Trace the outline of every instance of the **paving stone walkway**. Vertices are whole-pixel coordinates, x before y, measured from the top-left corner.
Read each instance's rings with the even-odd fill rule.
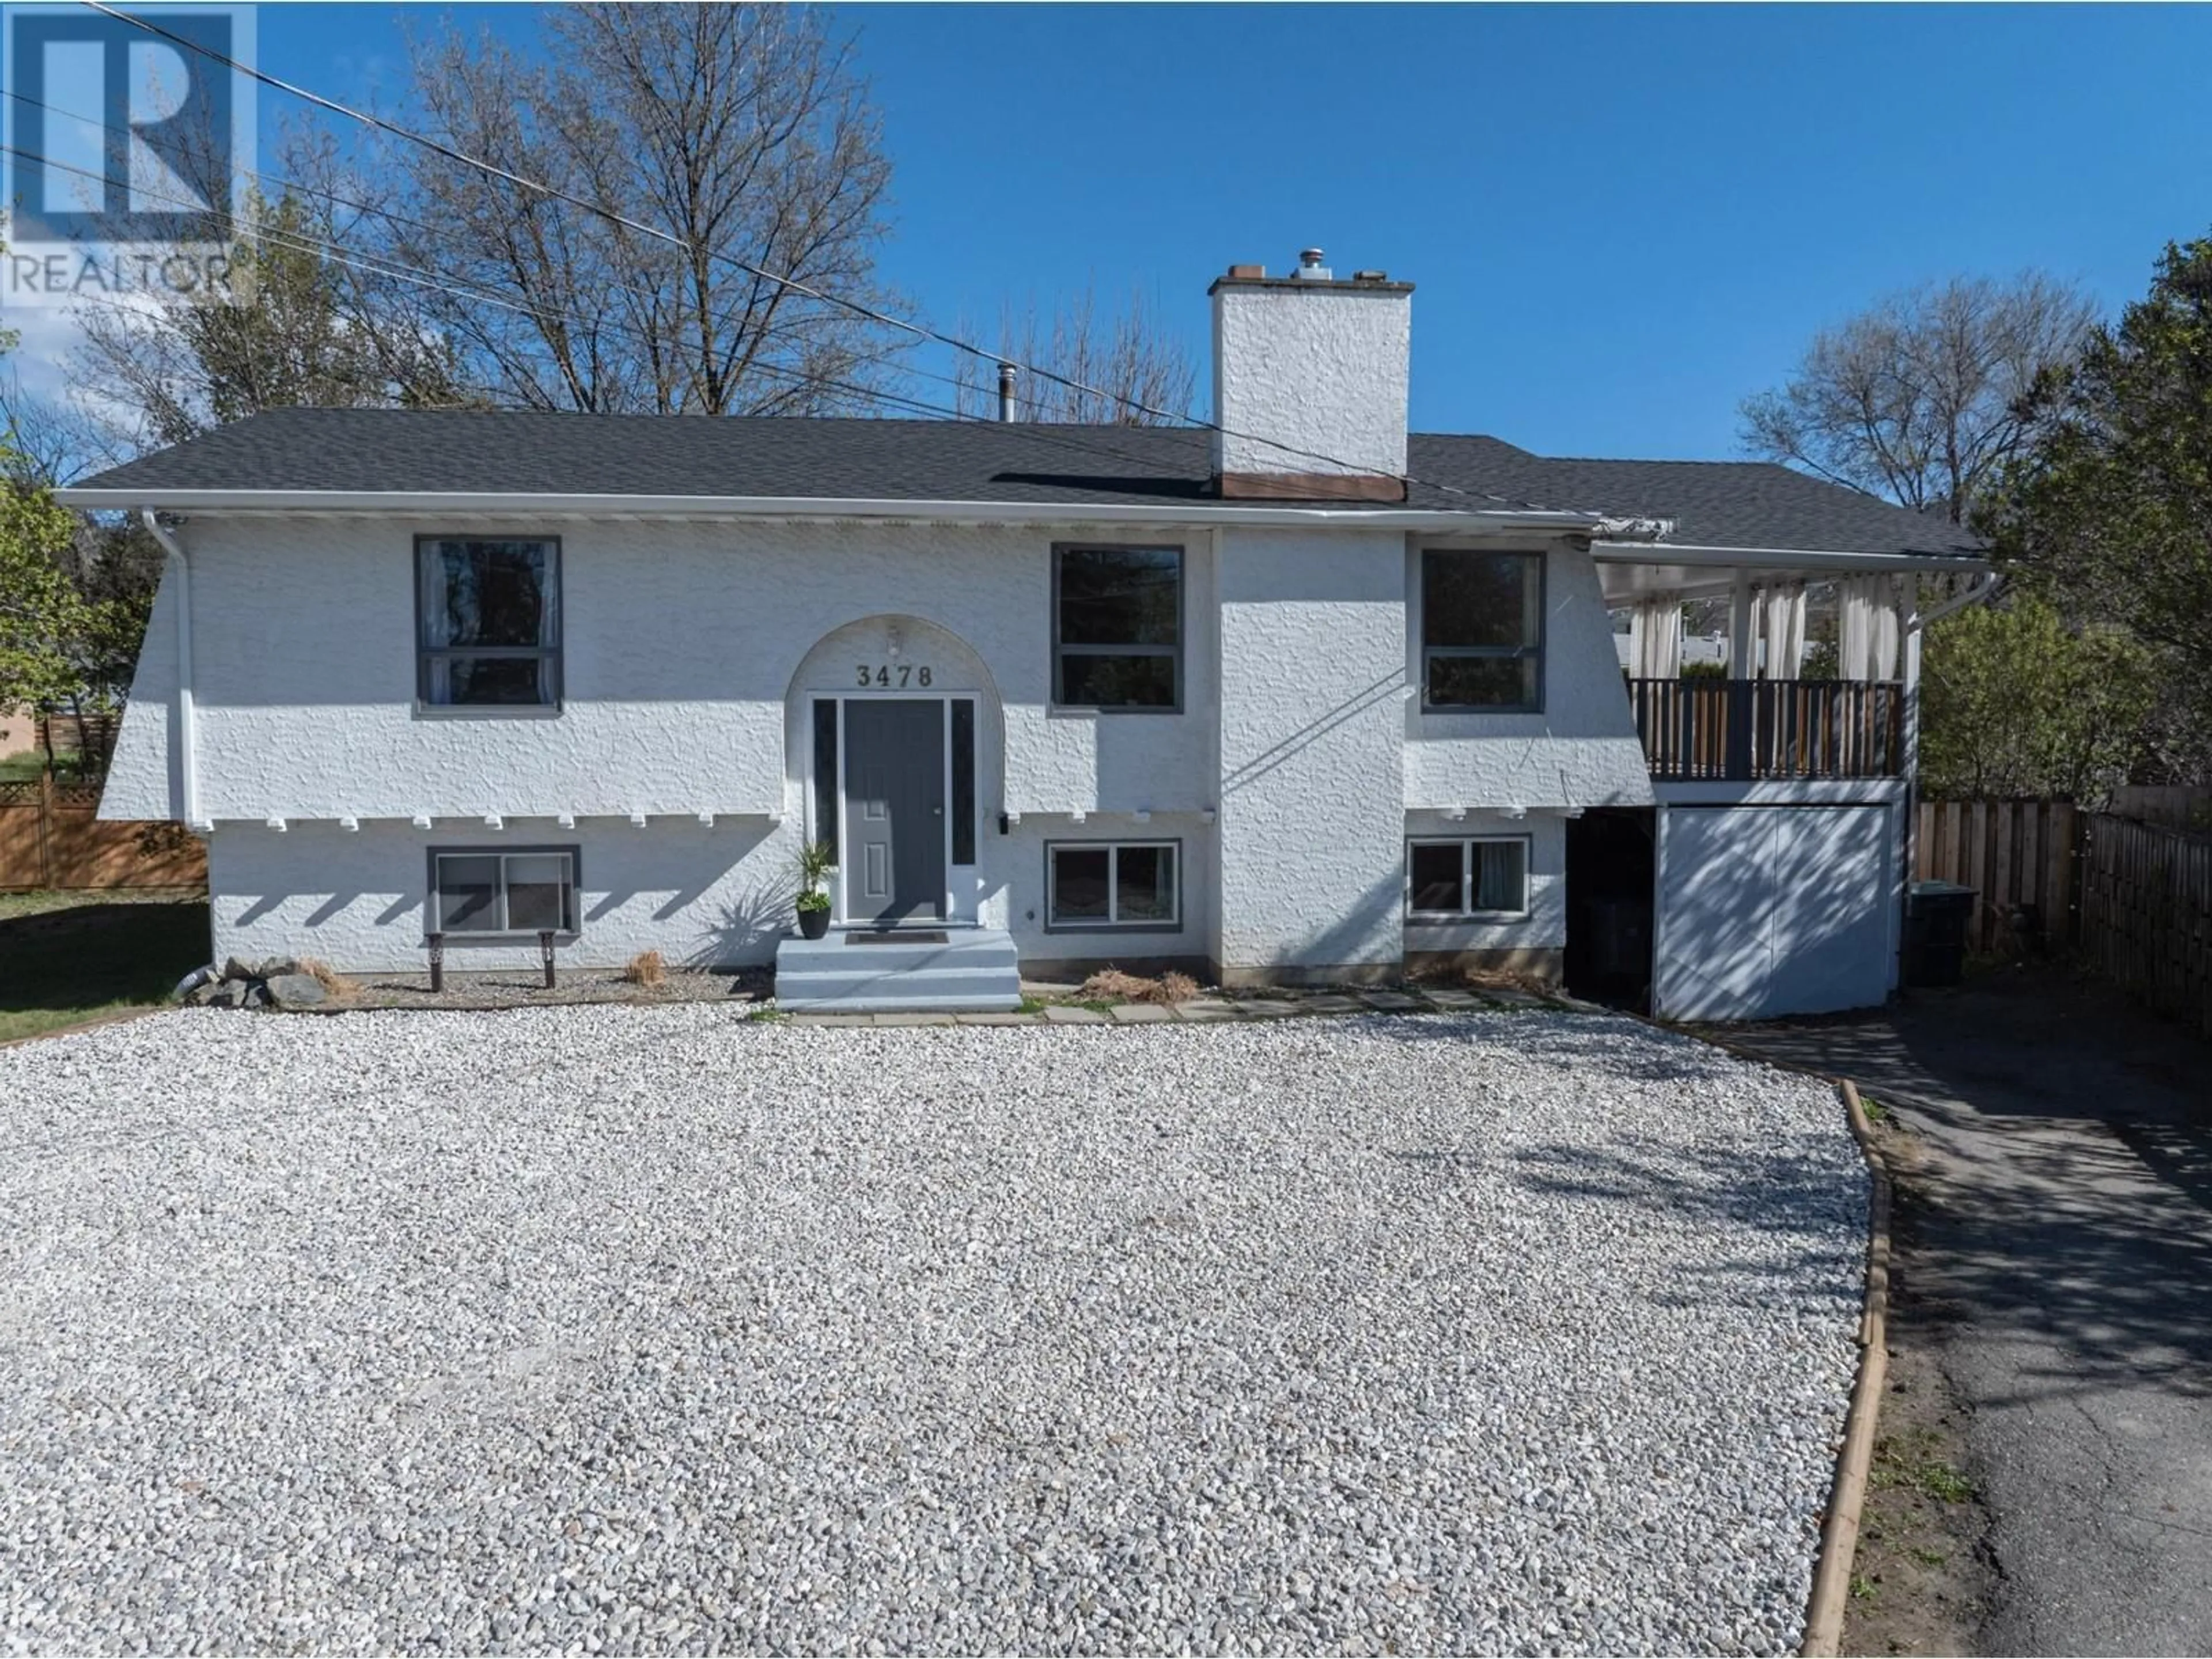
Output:
[[[1293,1018],[1382,1012],[1426,1013],[1518,1009],[1600,1012],[1611,1011],[1563,994],[1547,996],[1514,989],[1410,987],[1360,991],[1321,989],[1307,992],[1272,987],[1265,997],[1207,996],[1173,1005],[1142,1002],[1113,1004],[1037,998],[1042,1006],[1027,1012],[978,1013],[904,1012],[788,1015],[793,1024],[835,1027],[1046,1024],[1067,1025],[1241,1023]]]

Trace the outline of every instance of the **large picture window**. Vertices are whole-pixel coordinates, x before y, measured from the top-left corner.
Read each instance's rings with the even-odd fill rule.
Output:
[[[1182,550],[1174,547],[1060,546],[1054,550],[1053,675],[1054,703],[1066,707],[1173,712],[1182,707]]]
[[[1544,559],[1541,555],[1431,549],[1422,554],[1421,619],[1424,706],[1434,708],[1537,713],[1542,707]]]
[[[1152,931],[1176,931],[1181,924],[1176,842],[1058,842],[1048,846],[1048,926],[1053,928],[1120,927]]]
[[[1413,916],[1437,919],[1522,916],[1528,911],[1528,841],[1522,837],[1415,841],[1408,848],[1408,910]]]
[[[493,851],[478,849],[433,852],[430,858],[430,931],[449,934],[532,935],[543,931],[576,933],[576,849],[538,848]]]
[[[419,636],[418,696],[427,706],[556,706],[560,699],[559,544],[556,539],[423,538],[416,541]]]

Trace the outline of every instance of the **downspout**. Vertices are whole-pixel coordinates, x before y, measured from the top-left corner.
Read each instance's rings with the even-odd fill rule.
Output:
[[[152,508],[141,508],[141,520],[170,561],[176,577],[177,737],[179,777],[179,816],[189,832],[204,836],[212,828],[200,815],[198,784],[191,622],[191,567],[185,545]]]

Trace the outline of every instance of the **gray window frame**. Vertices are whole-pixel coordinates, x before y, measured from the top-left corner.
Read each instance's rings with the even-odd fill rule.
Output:
[[[572,942],[582,934],[580,851],[579,845],[475,845],[434,846],[427,851],[425,933],[440,933],[448,944],[482,941],[508,943],[537,939],[539,929],[443,929],[439,924],[443,911],[439,881],[440,858],[487,857],[501,859],[500,907],[504,921],[507,884],[504,860],[511,857],[561,855],[568,860],[568,926],[553,930],[557,937]]]
[[[1441,714],[1542,714],[1546,708],[1549,554],[1522,549],[1492,549],[1455,547],[1425,547],[1419,549],[1415,574],[1419,589],[1419,623],[1414,641],[1419,653],[1422,713]],[[1517,559],[1535,563],[1537,573],[1535,642],[1516,647],[1455,647],[1427,645],[1428,604],[1426,577],[1429,559],[1435,557],[1474,556]],[[1437,702],[1431,696],[1431,660],[1438,657],[1451,659],[1534,659],[1535,695],[1533,701],[1495,703]]]
[[[416,708],[422,712],[509,717],[558,714],[565,703],[565,635],[568,620],[562,537],[533,533],[497,534],[446,532],[419,533],[414,537],[410,574],[414,593],[416,672]],[[422,562],[425,544],[451,541],[507,541],[544,544],[550,548],[549,576],[556,606],[552,641],[550,646],[483,647],[432,647],[427,641],[428,617],[424,609]],[[430,699],[431,663],[437,657],[476,657],[513,659],[550,659],[551,699],[536,703],[440,702]]]
[[[1185,705],[1185,650],[1188,635],[1188,558],[1185,544],[1093,541],[1055,542],[1051,544],[1049,693],[1051,708],[1115,715],[1169,715],[1183,714]],[[1061,638],[1061,571],[1063,555],[1069,552],[1173,553],[1176,562],[1176,642],[1171,646],[1063,644]],[[1066,654],[1103,656],[1170,656],[1175,694],[1170,705],[1106,704],[1063,701],[1062,659]]]
[[[1482,834],[1455,836],[1412,836],[1407,839],[1405,903],[1407,918],[1410,922],[1446,924],[1470,921],[1525,921],[1533,913],[1533,835]],[[1414,909],[1412,851],[1416,847],[1455,846],[1461,849],[1461,888],[1462,908],[1451,911]],[[1522,857],[1521,906],[1517,910],[1471,908],[1476,891],[1473,848],[1485,844],[1518,845]]]
[[[1049,839],[1044,845],[1044,931],[1048,934],[1150,934],[1183,933],[1187,892],[1182,839],[1178,837],[1133,836],[1112,839]],[[1100,922],[1054,921],[1054,855],[1059,850],[1104,852],[1108,854],[1109,910],[1119,887],[1115,854],[1123,848],[1168,848],[1173,855],[1175,872],[1175,914],[1171,921],[1142,921],[1129,923],[1109,919]]]

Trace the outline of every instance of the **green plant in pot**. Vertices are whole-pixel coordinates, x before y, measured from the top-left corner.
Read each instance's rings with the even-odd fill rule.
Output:
[[[799,851],[799,891],[795,904],[801,935],[810,940],[824,938],[830,921],[830,898],[823,882],[836,863],[836,853],[828,842],[817,841],[805,843]]]

